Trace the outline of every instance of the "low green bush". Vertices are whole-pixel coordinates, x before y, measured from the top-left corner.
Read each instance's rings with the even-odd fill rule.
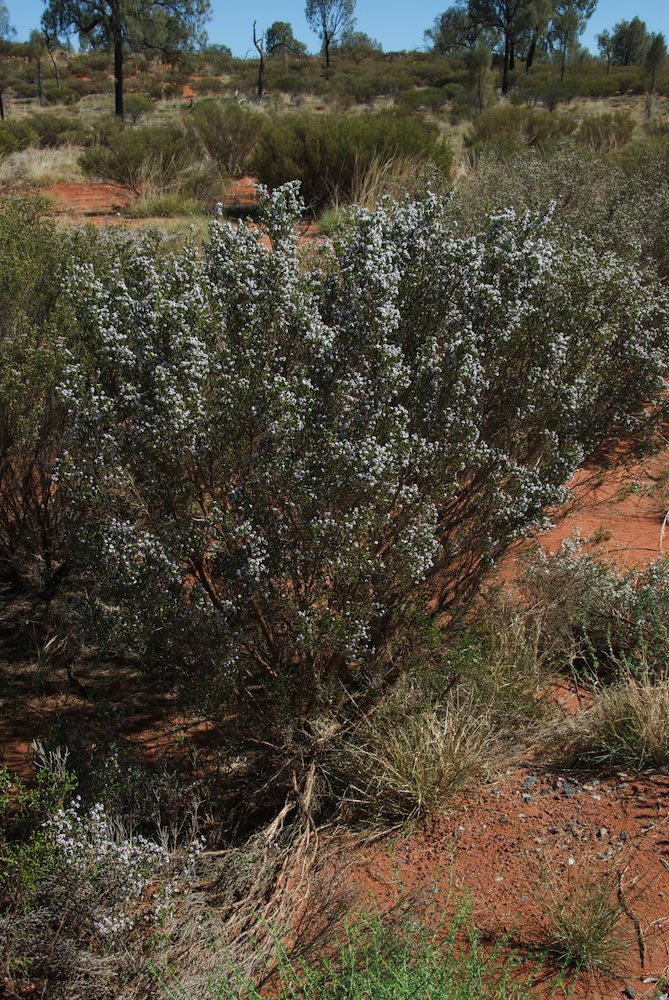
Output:
[[[283,117],[267,125],[260,138],[254,156],[254,166],[260,180],[272,189],[289,180],[299,179],[304,200],[314,209],[338,200],[348,200],[353,195],[355,179],[375,162],[404,158],[435,162],[441,171],[448,176],[452,159],[451,149],[441,141],[438,127],[420,119],[390,114],[377,114],[342,116],[328,115],[297,114]]]
[[[73,144],[83,144],[88,140],[89,131],[77,117],[71,115],[48,111],[38,111],[30,114],[24,121],[37,135],[41,147],[54,147]]]
[[[276,77],[272,76],[271,81],[272,90],[294,96],[302,95],[309,92],[310,88],[309,81],[301,76],[297,73],[286,73]]]
[[[232,177],[241,177],[249,172],[253,150],[262,132],[265,122],[264,116],[257,111],[232,102],[223,104],[213,100],[203,100],[198,102],[184,114],[184,123],[187,133],[216,164],[220,170]]]
[[[62,84],[58,88],[56,84],[48,83],[43,86],[43,95],[45,102],[49,105],[57,105],[70,106],[78,103],[83,95],[75,88],[67,84]]]
[[[448,911],[435,918],[433,907],[423,906],[423,924],[417,919],[417,907],[404,906],[397,913],[384,916],[377,910],[348,913],[328,950],[328,957],[305,959],[279,954],[276,968],[261,978],[271,978],[272,995],[299,1000],[418,1000],[528,1000],[532,994],[532,975],[521,972],[519,956],[509,949],[509,942],[502,937],[491,946],[486,943],[474,920],[471,901],[463,897],[448,901]],[[246,981],[233,969],[226,975],[211,976],[207,995],[211,1000],[237,1000],[241,995],[250,1000],[259,1000],[267,994],[250,981]],[[159,976],[169,996],[185,1000],[190,995],[186,987]],[[428,890],[438,892],[436,884]]]
[[[536,148],[544,150],[555,146],[561,140],[571,135],[576,130],[576,123],[570,118],[563,116],[512,105],[489,108],[475,118],[465,141],[465,145],[474,157],[493,156],[499,159],[505,159],[514,155],[524,147]]]
[[[202,214],[207,210],[202,202],[192,198],[188,198],[178,193],[169,193],[150,197],[144,198],[132,205],[128,212],[129,216],[133,218],[157,218],[162,217],[166,218],[188,216]]]
[[[16,151],[25,149],[38,143],[38,136],[36,131],[32,128],[26,122],[14,119],[7,119],[0,122],[0,158]]]
[[[524,87],[518,91],[518,97],[524,100],[543,103],[549,111],[553,111],[562,103],[568,103],[577,97],[584,97],[589,95],[589,88],[585,82],[578,80],[569,80],[563,81],[555,80]]]
[[[125,120],[136,124],[141,117],[151,113],[154,107],[154,103],[151,99],[140,93],[129,93],[124,98],[123,106]]]
[[[621,148],[629,142],[634,130],[634,122],[628,112],[616,111],[617,112],[594,115],[590,115],[584,118],[576,134],[578,141],[595,152],[608,152]]]
[[[395,98],[395,103],[405,111],[430,111],[435,112],[441,110],[452,97],[452,89],[431,87],[402,91]]]
[[[201,79],[191,79],[190,85],[197,94],[204,95],[211,95],[220,94],[225,90],[225,85],[221,80],[214,77],[205,77]]]
[[[185,131],[177,125],[165,125],[132,127],[109,123],[102,137],[102,143],[85,151],[80,160],[82,168],[89,175],[118,182],[140,195],[164,190],[169,187],[178,187],[186,173],[198,165],[198,154]]]

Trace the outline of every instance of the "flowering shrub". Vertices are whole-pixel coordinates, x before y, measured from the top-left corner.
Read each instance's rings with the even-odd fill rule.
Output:
[[[623,672],[661,674],[665,671],[669,646],[669,559],[662,557],[645,567],[621,571],[595,551],[586,551],[586,541],[577,534],[563,542],[555,555],[539,552],[530,560],[525,581],[531,603],[543,608],[544,643],[554,643],[562,652],[583,660],[594,671],[618,671],[623,667]]]
[[[202,257],[193,249],[162,258],[147,244],[126,269],[73,266],[68,287],[79,333],[60,390],[72,427],[58,476],[67,498],[78,558],[92,582],[86,607],[100,643],[190,671],[190,692],[205,677],[210,704],[241,719],[245,705],[265,716],[265,740],[282,739],[291,725],[364,689],[371,677],[396,677],[395,643],[411,626],[411,607],[422,591],[435,599],[437,611],[454,608],[473,594],[482,575],[517,537],[546,523],[545,509],[564,498],[563,482],[606,442],[649,427],[645,404],[661,398],[667,358],[665,314],[656,288],[644,286],[642,271],[565,233],[552,218],[503,212],[479,237],[461,237],[446,223],[437,199],[358,212],[330,248],[302,260],[293,228],[300,209],[295,183],[263,195],[269,249],[256,229],[214,222]]]
[[[36,760],[40,765],[35,789],[29,791],[5,769],[0,769],[0,887],[3,903],[0,913],[0,960],[8,975],[3,985],[17,994],[43,986],[55,998],[73,996],[73,983],[77,984],[76,996],[119,997],[120,987],[137,975],[140,946],[145,937],[139,929],[152,928],[175,908],[176,898],[190,886],[203,846],[203,839],[190,835],[167,852],[168,830],[159,830],[160,842],[129,831],[124,817],[114,814],[99,802],[87,808],[79,795],[71,797],[78,778],[68,770],[68,750],[47,751],[37,743]]]
[[[158,878],[163,880],[171,866],[170,856],[164,846],[137,834],[132,837],[125,835],[107,814],[102,803],[95,804],[87,812],[82,809],[80,797],[76,797],[68,808],[59,809],[47,822],[46,827],[53,846],[54,865],[67,871],[60,876],[65,881],[75,879],[85,886],[90,899],[92,929],[104,938],[134,927],[146,889]],[[181,872],[172,874],[152,901],[152,915],[158,915],[168,908],[170,899],[184,878],[190,877],[203,843],[194,839],[184,858]]]

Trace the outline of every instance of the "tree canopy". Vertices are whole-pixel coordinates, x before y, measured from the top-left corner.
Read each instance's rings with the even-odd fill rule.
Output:
[[[47,35],[77,34],[93,48],[113,51],[115,79],[115,114],[123,118],[123,68],[126,54],[130,51],[154,50],[172,58],[177,53],[191,49],[195,44],[205,40],[204,25],[211,13],[210,0],[45,0],[46,6],[42,22]]]
[[[578,37],[595,8],[597,0],[456,0],[455,4],[438,16],[426,35],[434,50],[441,53],[461,52],[482,44],[502,54],[502,93],[507,93],[510,86],[510,74],[515,67],[515,57],[524,56],[528,70],[540,45],[560,51],[563,67],[568,52],[575,46]]]
[[[353,14],[355,6],[355,0],[307,0],[305,14],[308,23],[311,28],[321,39],[326,62],[326,69],[330,67],[330,47],[338,36],[353,28]]]

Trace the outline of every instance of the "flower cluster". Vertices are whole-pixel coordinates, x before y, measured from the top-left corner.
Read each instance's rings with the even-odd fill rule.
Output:
[[[358,666],[386,652],[403,609],[423,585],[437,592],[442,607],[471,595],[483,571],[521,534],[546,523],[546,509],[564,499],[563,485],[581,462],[609,439],[639,429],[648,418],[644,405],[660,397],[667,358],[666,318],[656,292],[629,262],[598,253],[584,237],[564,233],[553,215],[501,213],[478,236],[458,236],[437,198],[357,212],[331,245],[301,257],[293,228],[300,208],[295,184],[262,195],[269,248],[257,228],[214,220],[205,250],[161,257],[145,247],[132,262],[101,276],[89,266],[72,270],[68,289],[78,325],[80,348],[73,347],[60,394],[70,413],[71,437],[58,469],[82,563],[94,581],[90,609],[106,644],[169,657],[196,670],[211,669],[222,686],[261,688],[270,677],[307,686],[357,675]]]
[[[83,887],[91,902],[90,922],[95,932],[105,938],[132,929],[140,913],[140,906],[150,885],[156,885],[157,892],[152,901],[152,913],[154,918],[169,909],[171,899],[181,888],[185,879],[190,878],[203,845],[199,839],[193,841],[180,865],[176,866],[165,847],[140,835],[131,836],[111,820],[101,802],[83,810],[81,799],[77,796],[70,805],[55,812],[44,826],[53,848],[55,864],[69,872],[78,886]]]

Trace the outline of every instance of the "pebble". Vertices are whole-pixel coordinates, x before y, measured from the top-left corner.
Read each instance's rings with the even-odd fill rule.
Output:
[[[633,988],[627,985],[622,992],[624,997],[628,998],[628,1000],[634,1000],[635,996],[635,992]]]
[[[555,827],[556,826],[552,826],[548,828],[548,833],[551,834],[555,835],[559,833],[559,828]]]
[[[577,792],[577,788],[575,784],[571,782],[566,781],[563,786],[563,794],[568,797],[574,796]]]
[[[597,837],[598,835],[598,838],[602,839],[607,836],[608,832],[607,828],[605,827],[601,827],[598,832]]]
[[[530,788],[534,786],[538,780],[536,775],[529,775],[523,780],[522,787],[526,788]]]
[[[623,830],[620,834],[620,838],[619,839],[624,842],[625,842],[629,839],[629,835],[627,831]]]
[[[526,792],[523,792],[521,797],[524,802],[528,803],[530,802],[532,797],[530,793]]]

